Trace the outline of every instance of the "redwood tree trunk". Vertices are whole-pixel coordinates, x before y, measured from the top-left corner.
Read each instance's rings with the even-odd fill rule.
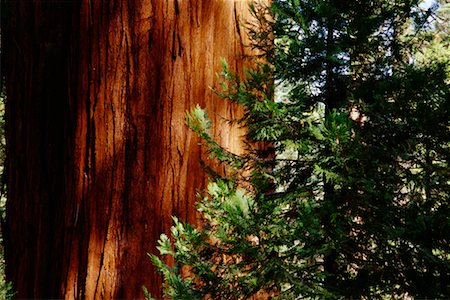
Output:
[[[226,58],[231,66],[241,69],[246,42],[242,25],[249,12],[245,1],[205,0],[142,1],[134,0],[84,0],[77,3],[70,1],[11,1],[7,8],[3,39],[6,82],[8,98],[7,111],[7,157],[8,195],[6,234],[7,276],[13,282],[20,298],[61,297],[71,299],[95,299],[142,298],[141,286],[145,284],[154,295],[160,296],[160,279],[146,256],[146,251],[155,253],[158,236],[170,227],[172,214],[194,223],[196,218],[194,206],[196,191],[204,186],[205,176],[199,162],[204,156],[196,138],[184,125],[184,112],[198,103],[206,107],[216,126],[215,133],[223,145],[236,152],[242,149],[239,129],[229,127],[221,120],[239,113],[237,108],[215,97],[207,88],[216,82],[215,73],[220,71],[220,57]]]

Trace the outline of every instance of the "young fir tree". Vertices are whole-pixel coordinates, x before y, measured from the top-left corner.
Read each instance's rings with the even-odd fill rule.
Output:
[[[159,249],[162,255],[171,255],[176,265],[168,266],[157,257],[151,257],[165,278],[164,288],[166,296],[176,299],[246,299],[262,291],[265,296],[283,299],[320,298],[351,298],[411,295],[420,298],[450,297],[450,122],[450,64],[448,27],[442,24],[446,19],[443,13],[448,6],[435,4],[426,9],[416,0],[339,1],[335,0],[277,0],[268,8],[256,5],[251,7],[258,22],[249,32],[263,55],[243,79],[224,68],[222,85],[216,91],[220,96],[244,106],[246,114],[240,122],[248,128],[247,140],[251,149],[252,142],[265,142],[275,148],[275,157],[250,149],[248,155],[239,157],[220,147],[209,133],[211,125],[205,112],[197,107],[187,115],[187,124],[201,136],[212,155],[228,167],[226,176],[212,178],[204,197],[197,205],[205,226],[196,229],[175,219],[170,238],[162,234]],[[273,100],[275,87],[282,87],[283,92]]]

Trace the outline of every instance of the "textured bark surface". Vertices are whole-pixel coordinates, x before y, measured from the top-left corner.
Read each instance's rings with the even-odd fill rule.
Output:
[[[194,207],[196,191],[204,186],[206,176],[198,161],[205,156],[198,144],[200,140],[184,126],[184,113],[198,103],[206,108],[215,125],[215,134],[220,142],[236,153],[242,149],[239,129],[228,127],[222,119],[239,113],[235,107],[214,96],[208,87],[218,82],[214,74],[220,70],[220,58],[226,58],[232,67],[242,69],[245,39],[242,24],[248,13],[246,1],[206,0],[140,1],[84,0],[79,3],[71,1],[11,1],[8,10],[8,19],[3,39],[5,47],[5,70],[8,98],[8,217],[6,229],[8,276],[14,283],[20,298],[64,297],[68,299],[123,299],[142,298],[141,286],[146,285],[153,294],[160,296],[160,280],[145,253],[156,252],[156,242],[160,234],[170,227],[172,214],[195,223],[196,217]]]

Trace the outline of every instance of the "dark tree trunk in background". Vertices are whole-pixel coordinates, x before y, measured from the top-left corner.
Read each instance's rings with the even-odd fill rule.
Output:
[[[196,138],[184,125],[184,113],[197,103],[206,107],[216,126],[215,133],[223,145],[236,152],[242,149],[239,130],[225,125],[221,118],[240,114],[236,108],[214,96],[207,88],[216,82],[215,73],[220,71],[220,57],[226,58],[231,66],[241,69],[245,43],[244,30],[240,25],[249,13],[245,1],[204,0],[200,1],[124,1],[120,0],[70,1],[37,1],[10,1],[3,6],[2,28],[3,68],[7,89],[7,157],[8,201],[5,233],[6,245],[7,275],[13,282],[19,298],[48,298],[52,297],[97,299],[142,298],[141,286],[146,285],[153,294],[160,295],[160,279],[146,256],[146,252],[154,252],[159,234],[170,227],[172,214],[195,223],[195,192],[204,186],[206,177],[198,161],[204,156]]]
[[[5,257],[8,265],[6,270],[8,279],[13,281],[18,298],[48,297],[57,295],[63,263],[63,254],[64,214],[66,197],[64,172],[65,158],[65,113],[68,103],[67,61],[71,15],[75,8],[73,3],[14,1],[6,4],[2,0],[2,76],[6,80],[7,100],[6,113],[7,157],[5,162],[8,190],[7,223],[3,231],[5,242]]]

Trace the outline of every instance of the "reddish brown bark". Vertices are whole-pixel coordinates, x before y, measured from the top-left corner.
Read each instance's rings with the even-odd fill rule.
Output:
[[[19,298],[62,297],[69,299],[95,299],[142,298],[141,286],[146,285],[153,294],[160,296],[160,279],[146,256],[146,252],[154,252],[159,235],[170,227],[172,214],[195,223],[195,192],[204,186],[206,176],[199,163],[203,155],[197,139],[184,125],[184,113],[198,103],[206,107],[215,125],[215,133],[221,143],[234,151],[240,151],[240,131],[225,124],[222,119],[239,113],[237,108],[215,97],[207,88],[216,82],[215,73],[220,71],[220,57],[226,58],[231,66],[242,70],[245,38],[242,23],[248,14],[246,1],[203,0],[143,1],[84,0],[80,2],[12,1],[9,6],[9,17],[4,41],[7,61],[5,69],[8,97],[8,218],[6,227],[8,276],[14,282]]]

